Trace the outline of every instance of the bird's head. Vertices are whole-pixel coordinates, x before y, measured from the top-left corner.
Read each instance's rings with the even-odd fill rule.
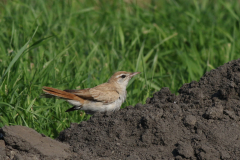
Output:
[[[117,84],[118,85],[123,88],[126,89],[128,83],[131,78],[136,75],[142,72],[131,72],[133,73],[124,71],[119,71],[115,73],[111,76],[111,77],[108,82],[111,83]]]

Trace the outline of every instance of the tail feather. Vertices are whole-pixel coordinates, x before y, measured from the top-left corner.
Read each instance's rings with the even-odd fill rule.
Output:
[[[84,99],[81,98],[71,93],[68,93],[68,92],[57,89],[50,87],[43,87],[43,91],[45,92],[46,96],[49,95],[58,97],[66,99],[75,100],[76,100],[83,104],[84,103]]]

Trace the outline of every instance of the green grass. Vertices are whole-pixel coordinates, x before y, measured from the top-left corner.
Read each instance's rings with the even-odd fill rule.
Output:
[[[198,81],[204,73],[227,62],[240,57],[240,21],[239,1],[235,0],[226,1],[220,0],[195,0],[189,1],[167,0],[153,0],[147,4],[137,5],[133,3],[126,3],[120,0],[113,1],[101,0],[71,0],[57,1],[41,0],[37,1],[27,0],[0,0],[0,127],[7,125],[23,125],[33,128],[37,131],[53,138],[61,131],[68,127],[73,122],[78,122],[90,118],[80,111],[65,113],[65,110],[72,106],[62,100],[40,98],[42,86],[49,86],[61,89],[88,88],[106,82],[113,73],[120,70],[131,71],[141,71],[141,75],[132,80],[127,89],[128,93],[127,100],[121,107],[143,103],[156,91],[163,87],[168,87],[175,94],[181,86],[194,80]]]

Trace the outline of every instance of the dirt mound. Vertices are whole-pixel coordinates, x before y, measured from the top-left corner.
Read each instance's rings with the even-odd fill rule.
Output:
[[[76,124],[71,124],[70,128],[62,131],[57,139],[65,144],[66,146],[70,145],[70,148],[66,147],[66,150],[70,150],[72,159],[127,159],[129,160],[142,159],[207,159],[211,160],[218,159],[239,159],[240,155],[240,141],[239,137],[240,129],[239,123],[240,114],[240,60],[235,60],[207,73],[201,78],[199,82],[194,81],[188,84],[184,84],[179,90],[179,95],[177,96],[171,93],[168,88],[163,88],[152,96],[154,97],[148,99],[146,105],[138,104],[134,107],[130,106],[115,113],[95,114],[90,120]],[[14,142],[6,140],[7,130],[2,129],[2,132],[6,146],[23,153],[39,154],[37,150],[22,148],[19,141],[14,140]],[[58,156],[63,159],[67,159],[69,152],[65,151],[65,156]],[[6,151],[1,149],[1,140],[0,142],[0,154]],[[31,136],[29,131],[28,135]]]
[[[110,159],[166,159],[170,158],[183,159],[238,159],[240,156],[240,142],[239,138],[240,128],[239,124],[240,104],[239,96],[240,92],[240,60],[236,60],[228,63],[218,68],[207,73],[201,78],[199,82],[192,82],[189,84],[185,84],[180,88],[178,97],[170,93],[169,88],[163,88],[151,98],[147,100],[147,104],[144,105],[138,104],[134,107],[128,107],[112,114],[99,114],[94,116],[88,121],[73,125],[68,129],[62,132],[58,139],[71,145],[72,151],[77,153],[83,159],[109,158]]]

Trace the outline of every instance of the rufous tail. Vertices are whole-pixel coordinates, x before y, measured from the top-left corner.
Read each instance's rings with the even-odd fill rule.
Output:
[[[46,87],[44,86],[42,90],[44,90],[42,91],[46,93],[44,94],[47,94],[62,98],[66,99],[79,101],[82,105],[83,104],[85,100],[71,93],[68,93],[68,92],[57,89],[50,87]]]

